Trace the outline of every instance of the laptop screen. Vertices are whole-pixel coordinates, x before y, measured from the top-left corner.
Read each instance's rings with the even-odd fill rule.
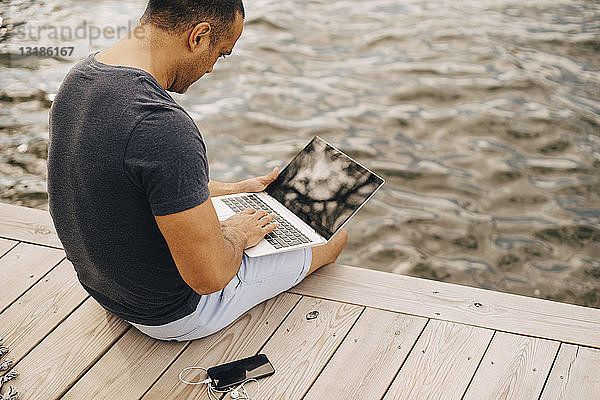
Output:
[[[280,173],[277,179],[268,186],[265,191],[285,206],[327,240],[365,203],[385,181],[318,137],[315,137]]]

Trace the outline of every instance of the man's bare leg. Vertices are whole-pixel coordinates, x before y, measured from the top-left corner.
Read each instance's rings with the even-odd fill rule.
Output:
[[[331,238],[327,244],[318,246],[312,248],[312,259],[310,269],[307,276],[319,268],[335,261],[340,254],[347,241],[347,231],[343,228]]]

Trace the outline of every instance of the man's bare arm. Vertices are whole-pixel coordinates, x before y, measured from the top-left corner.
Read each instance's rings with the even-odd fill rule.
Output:
[[[209,189],[212,197],[217,196],[225,195],[229,194],[242,193],[245,191],[241,187],[240,182],[229,183],[225,182],[216,181],[211,179],[208,184]]]
[[[276,166],[273,171],[269,174],[252,178],[237,182],[229,183],[212,180],[209,181],[208,186],[212,196],[219,196],[229,194],[258,192],[263,191],[271,182],[277,178],[279,171]]]
[[[168,245],[179,272],[186,283],[199,294],[207,294],[222,290],[238,271],[241,261],[244,248],[252,246],[259,242],[265,235],[276,228],[276,224],[271,224],[275,216],[262,211],[247,210],[236,214],[220,224],[210,198],[202,204],[182,212],[161,216],[155,216],[156,222]]]

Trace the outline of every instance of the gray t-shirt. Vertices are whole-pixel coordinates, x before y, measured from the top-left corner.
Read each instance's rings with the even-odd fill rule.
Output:
[[[107,65],[97,61],[92,54],[74,66],[63,81],[50,110],[50,139],[48,159],[48,184],[49,208],[58,235],[84,289],[102,306],[127,321],[144,325],[162,325],[184,317],[194,311],[201,296],[185,283],[177,269],[166,242],[155,221],[154,216],[179,212],[203,203],[211,196],[208,187],[209,176],[205,144],[197,127],[191,118],[158,83],[150,74],[137,68]]]

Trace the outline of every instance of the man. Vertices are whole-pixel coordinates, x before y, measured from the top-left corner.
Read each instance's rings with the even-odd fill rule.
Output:
[[[49,207],[58,235],[83,287],[106,309],[127,321],[147,335],[164,340],[190,340],[208,335],[228,325],[253,306],[290,288],[318,268],[336,260],[346,242],[346,232],[342,231],[323,246],[256,258],[244,257],[243,250],[254,245],[275,228],[274,216],[260,210],[245,210],[220,223],[209,197],[229,193],[262,191],[278,174],[277,168],[270,174],[234,183],[223,183],[209,179],[206,149],[200,133],[191,118],[166,91],[184,93],[192,83],[211,71],[219,56],[230,55],[243,30],[244,9],[241,0],[150,0],[146,10],[133,32],[108,49],[89,56],[74,66],[63,82],[51,108],[48,171]]]

